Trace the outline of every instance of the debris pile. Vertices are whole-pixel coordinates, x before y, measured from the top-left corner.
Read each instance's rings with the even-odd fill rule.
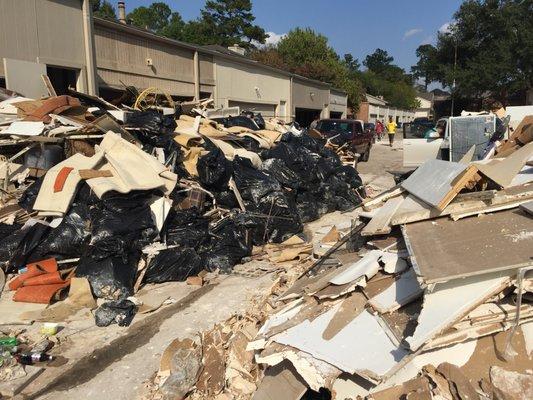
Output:
[[[303,224],[333,210],[348,210],[357,207],[365,196],[361,179],[354,169],[343,165],[336,154],[325,148],[323,143],[276,119],[266,121],[258,116],[251,117],[225,118],[225,125],[206,118],[209,101],[197,102],[189,115],[173,109],[152,107],[141,110],[125,106],[120,108],[99,98],[69,90],[69,94],[37,100],[24,98],[4,91],[0,105],[0,144],[1,148],[0,181],[2,188],[0,215],[0,260],[14,301],[48,304],[67,298],[74,279],[86,280],[94,297],[108,301],[100,305],[95,315],[97,325],[105,326],[115,322],[129,326],[137,308],[133,297],[143,284],[185,280],[204,271],[229,273],[243,258],[251,256],[254,246],[283,242],[303,230]],[[243,119],[251,126],[238,126]]]
[[[492,159],[472,161],[467,154],[459,163],[437,160],[427,161],[396,186],[363,203],[359,224],[343,235],[332,230],[340,239],[315,261],[303,263],[295,269],[298,277],[281,274],[269,293],[263,297],[244,315],[236,316],[204,333],[200,342],[187,344],[189,353],[193,352],[194,377],[182,378],[165,368],[160,369],[151,398],[161,398],[161,391],[195,399],[213,398],[298,399],[312,392],[319,398],[348,399],[362,398],[373,399],[528,399],[532,397],[533,317],[532,292],[533,274],[533,126],[527,116],[507,141],[500,142]],[[169,391],[169,385],[179,386],[179,391]]]

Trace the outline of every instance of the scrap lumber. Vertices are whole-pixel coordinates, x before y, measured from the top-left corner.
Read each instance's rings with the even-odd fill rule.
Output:
[[[508,210],[486,215],[482,218],[471,217],[456,221],[441,219],[434,221],[423,221],[403,226],[402,230],[409,253],[411,262],[417,273],[425,283],[434,283],[499,271],[512,271],[530,264],[532,255],[533,220],[524,213],[518,210]]]
[[[379,209],[375,215],[362,231],[360,235],[364,236],[383,235],[391,233],[391,228],[390,221],[393,216],[404,200],[404,196],[401,195],[390,199]]]
[[[394,197],[398,196],[405,191],[400,185],[397,185],[385,191],[371,199],[365,200],[363,203],[363,208],[365,211],[369,211],[373,209],[380,206],[388,200]]]
[[[512,134],[510,138],[506,141],[497,149],[497,153],[496,157],[499,158],[506,157],[511,154],[521,146],[532,141],[533,141],[533,116],[531,115],[523,118],[519,125],[517,127]]]
[[[478,162],[474,164],[480,172],[482,174],[500,186],[504,188],[509,186],[515,177],[533,155],[533,142],[532,142],[525,145],[505,158],[501,159],[499,158],[493,159],[486,163]]]
[[[394,215],[389,223],[393,226],[411,223],[424,220],[443,217],[450,215],[459,215],[465,213],[472,212],[472,215],[479,214],[486,212],[493,207],[513,204],[513,208],[532,199],[533,199],[533,182],[519,186],[513,187],[496,192],[490,191],[479,192],[464,194],[460,195],[442,211],[437,210],[433,208],[411,195],[407,196]],[[488,193],[487,198],[482,197]]]

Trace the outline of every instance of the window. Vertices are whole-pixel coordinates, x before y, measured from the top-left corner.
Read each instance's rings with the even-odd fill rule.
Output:
[[[317,129],[322,133],[351,133],[351,125],[349,122],[345,122],[326,120],[322,120],[317,125]]]

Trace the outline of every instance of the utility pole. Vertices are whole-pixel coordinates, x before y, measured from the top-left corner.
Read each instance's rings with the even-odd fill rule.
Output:
[[[457,39],[458,38],[454,37],[455,42],[454,49],[454,58],[453,79],[452,87],[451,100],[451,115],[449,116],[453,117],[454,113],[454,98],[456,83],[456,76],[457,56]]]

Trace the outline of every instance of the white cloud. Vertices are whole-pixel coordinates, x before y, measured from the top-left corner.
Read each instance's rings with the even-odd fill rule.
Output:
[[[426,37],[425,37],[420,44],[420,45],[433,44],[433,43],[435,40],[435,39],[434,35],[430,35]]]
[[[275,45],[282,39],[287,35],[285,34],[278,34],[274,32],[266,32],[266,33],[268,36],[265,43],[267,45]]]
[[[443,34],[451,32],[450,31],[450,29],[452,25],[452,22],[446,22],[439,28],[438,32]]]
[[[403,36],[403,40],[405,40],[410,37],[422,32],[423,30],[419,28],[413,28],[415,29],[411,29],[405,32]]]

